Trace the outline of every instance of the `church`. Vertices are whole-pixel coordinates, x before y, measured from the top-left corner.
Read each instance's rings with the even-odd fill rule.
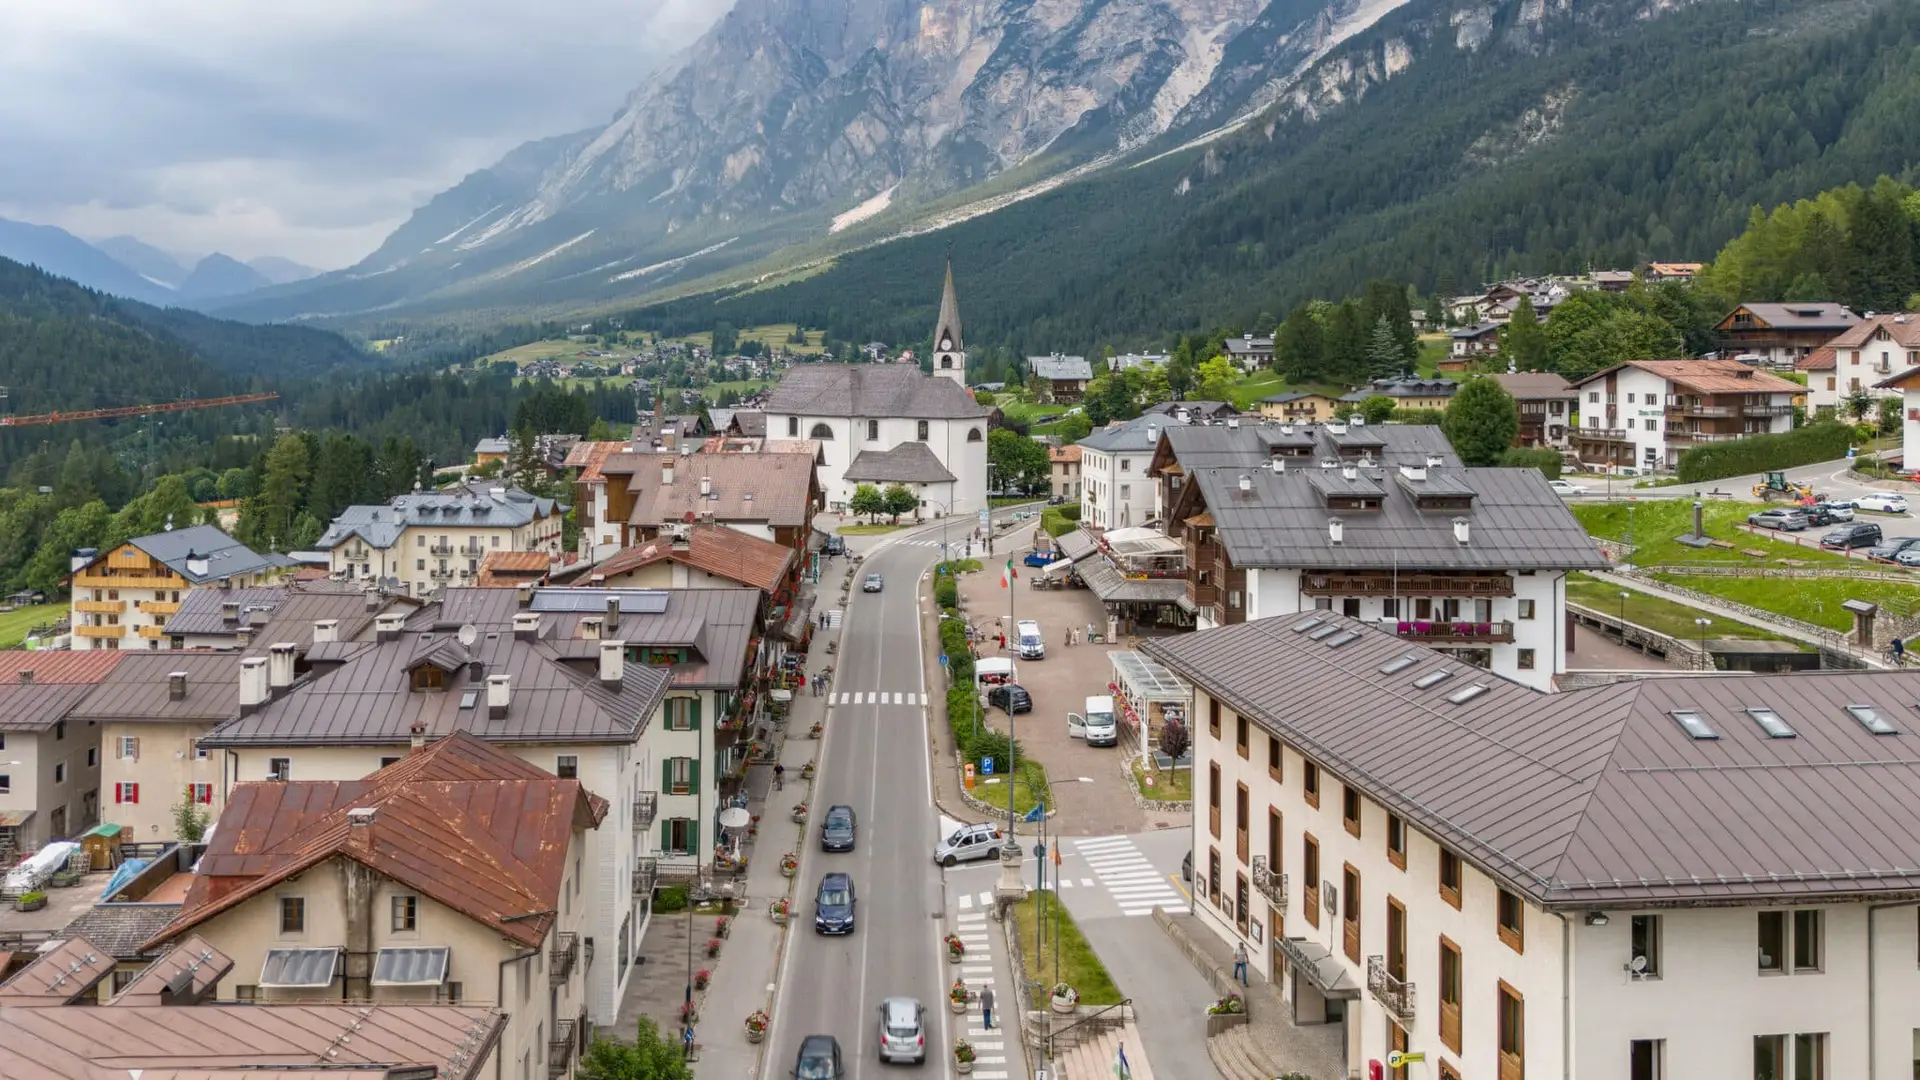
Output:
[[[844,512],[858,484],[903,484],[920,494],[922,515],[974,514],[987,507],[988,409],[978,404],[966,385],[966,358],[952,269],[949,262],[934,340],[933,371],[925,374],[917,365],[801,364],[789,369],[764,405],[768,437],[814,440],[821,448],[817,475],[829,511]]]

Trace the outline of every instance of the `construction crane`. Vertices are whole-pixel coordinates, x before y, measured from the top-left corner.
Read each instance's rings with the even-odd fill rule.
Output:
[[[0,427],[40,426],[66,422],[140,416],[261,402],[278,399],[277,392],[260,393],[200,399],[186,399],[170,402],[20,416],[0,416]],[[6,388],[0,386],[0,404],[7,398]]]

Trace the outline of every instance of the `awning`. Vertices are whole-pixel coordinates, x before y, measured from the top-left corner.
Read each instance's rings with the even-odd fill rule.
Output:
[[[816,598],[812,595],[806,595],[796,599],[790,609],[789,616],[780,629],[780,636],[788,641],[797,643],[804,637],[813,617],[813,610]]]
[[[0,811],[0,828],[9,828],[24,825],[34,814],[36,810],[28,809],[13,811]]]
[[[309,949],[271,949],[267,953],[258,983],[260,987],[281,988],[326,988],[333,982],[340,950],[336,948],[313,948]]]
[[[1084,581],[1100,600],[1107,603],[1128,602],[1156,604],[1174,604],[1187,593],[1187,582],[1182,578],[1128,578],[1104,559],[1088,561],[1079,571]]]
[[[419,986],[438,985],[445,981],[450,951],[447,947],[414,947],[410,948],[384,948],[378,951],[371,980],[373,986]]]
[[[1148,702],[1184,704],[1191,700],[1192,692],[1190,685],[1159,663],[1142,652],[1123,650],[1109,654],[1118,683],[1129,697]]]
[[[1360,995],[1360,988],[1349,975],[1344,965],[1339,962],[1326,947],[1308,939],[1278,936],[1273,939],[1274,945],[1287,957],[1293,969],[1303,976],[1325,996],[1332,998],[1357,999]]]
[[[1055,547],[1065,555],[1067,560],[1077,562],[1095,553],[1098,549],[1097,543],[1091,535],[1082,530],[1077,529],[1054,539]]]
[[[1053,561],[1042,568],[1042,577],[1049,578],[1066,575],[1074,565],[1072,560],[1063,558]]]

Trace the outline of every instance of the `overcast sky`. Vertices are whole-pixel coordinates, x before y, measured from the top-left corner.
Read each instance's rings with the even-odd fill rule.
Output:
[[[61,226],[90,240],[127,232],[169,251],[198,254],[218,250],[241,259],[277,254],[327,270],[349,265],[368,253],[417,206],[523,141],[603,123],[658,62],[705,30],[733,0],[29,0],[0,0],[0,216]]]

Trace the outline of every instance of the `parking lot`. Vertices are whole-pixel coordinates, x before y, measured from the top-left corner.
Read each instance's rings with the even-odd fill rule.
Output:
[[[1113,675],[1107,652],[1120,646],[1083,644],[1088,623],[1104,629],[1105,613],[1097,598],[1085,588],[1035,589],[1028,579],[1039,571],[1016,563],[1021,576],[1008,590],[999,587],[1003,552],[983,571],[963,576],[959,584],[967,618],[988,637],[978,648],[982,657],[1008,656],[1016,661],[1020,683],[1033,698],[1033,711],[1017,716],[1013,733],[1027,754],[1045,766],[1059,811],[1052,826],[1065,835],[1130,834],[1154,827],[1187,825],[1185,814],[1147,814],[1133,799],[1120,772],[1124,748],[1089,747],[1067,735],[1066,714],[1083,712],[1086,696],[1106,694]],[[1012,640],[1012,620],[1039,622],[1048,654],[1041,660],[1020,660]],[[1007,716],[995,707],[984,714],[993,729],[1006,731]],[[1009,634],[1008,652],[1000,652],[993,635],[1004,626]],[[1068,648],[1065,635],[1069,626],[1078,627],[1083,643]]]

